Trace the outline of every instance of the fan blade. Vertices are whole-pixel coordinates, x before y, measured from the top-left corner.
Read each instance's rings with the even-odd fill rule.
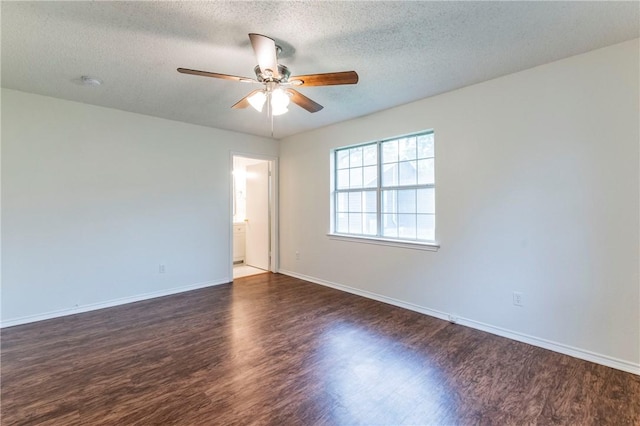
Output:
[[[196,70],[181,68],[177,68],[177,71],[184,74],[189,74],[201,76],[217,78],[235,81],[244,82],[252,82],[259,83],[258,81],[250,78],[244,77],[235,76],[226,74],[222,74],[209,72]]]
[[[317,112],[323,109],[323,106],[319,104],[297,91],[293,89],[287,89],[286,92],[292,95],[291,101],[310,112],[313,113]]]
[[[260,88],[259,90],[255,90],[250,93],[244,97],[230,108],[235,109],[242,109],[246,108],[251,105],[250,104],[248,100],[248,98],[255,94],[255,93],[260,91]]]
[[[263,35],[251,33],[249,37],[261,71],[264,75],[267,70],[269,70],[274,78],[280,78],[278,69],[276,49],[275,41],[272,39]]]
[[[354,71],[346,71],[342,72],[319,74],[303,75],[299,76],[290,77],[288,81],[295,85],[297,80],[303,82],[296,85],[303,86],[324,86],[333,85],[356,84],[359,79],[358,74]]]

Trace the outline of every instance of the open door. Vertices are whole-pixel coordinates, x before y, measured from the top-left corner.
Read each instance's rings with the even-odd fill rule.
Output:
[[[246,167],[246,226],[245,230],[246,234],[246,246],[245,263],[250,266],[268,271],[270,267],[269,196],[269,161],[262,161]]]
[[[278,158],[274,157],[231,152],[231,161],[232,175],[231,186],[232,202],[230,209],[232,220],[230,244],[231,261],[230,266],[230,277],[239,278],[266,272],[278,272],[278,189],[277,185],[278,173]]]

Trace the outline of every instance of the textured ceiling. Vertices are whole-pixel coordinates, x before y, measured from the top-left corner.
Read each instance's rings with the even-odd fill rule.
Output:
[[[303,87],[298,90],[326,107],[313,115],[293,105],[287,115],[276,117],[274,137],[278,138],[360,116],[584,52],[639,37],[640,3],[636,2],[131,2],[2,2],[1,55],[2,86],[8,88],[192,123],[269,137],[271,129],[266,116],[251,109],[233,110],[229,108],[253,88],[250,84],[179,74],[175,68],[182,67],[252,77],[256,62],[247,34],[253,32],[269,35],[284,49],[279,59],[295,74],[356,70],[361,78],[357,86]],[[76,83],[81,75],[95,76],[105,82],[101,87],[85,87]]]

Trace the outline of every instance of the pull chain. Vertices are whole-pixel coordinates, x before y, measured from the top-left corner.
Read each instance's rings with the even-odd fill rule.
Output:
[[[268,114],[270,118],[271,130],[271,136],[273,139],[274,135],[274,120],[273,113],[271,105],[271,94],[270,92],[267,100],[268,104],[267,106],[268,108]]]

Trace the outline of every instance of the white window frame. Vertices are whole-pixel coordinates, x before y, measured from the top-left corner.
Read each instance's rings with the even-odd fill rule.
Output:
[[[383,236],[382,192],[386,190],[424,189],[431,188],[435,190],[436,182],[425,184],[383,186],[383,170],[382,147],[383,143],[410,137],[416,137],[435,133],[431,130],[420,132],[355,145],[336,148],[331,151],[331,195],[330,206],[331,226],[329,234],[329,239],[379,245],[393,246],[413,249],[435,251],[439,249],[436,230],[434,228],[434,240],[423,240],[398,237],[387,237]],[[354,234],[336,231],[338,216],[337,198],[339,193],[362,192],[365,191],[376,191],[376,235]],[[337,160],[338,152],[343,150],[373,145],[377,146],[377,159],[376,163],[377,175],[377,185],[373,187],[367,187],[338,189],[338,167]],[[434,144],[434,174],[435,172],[435,142]],[[437,210],[434,210],[434,220],[437,216]]]

